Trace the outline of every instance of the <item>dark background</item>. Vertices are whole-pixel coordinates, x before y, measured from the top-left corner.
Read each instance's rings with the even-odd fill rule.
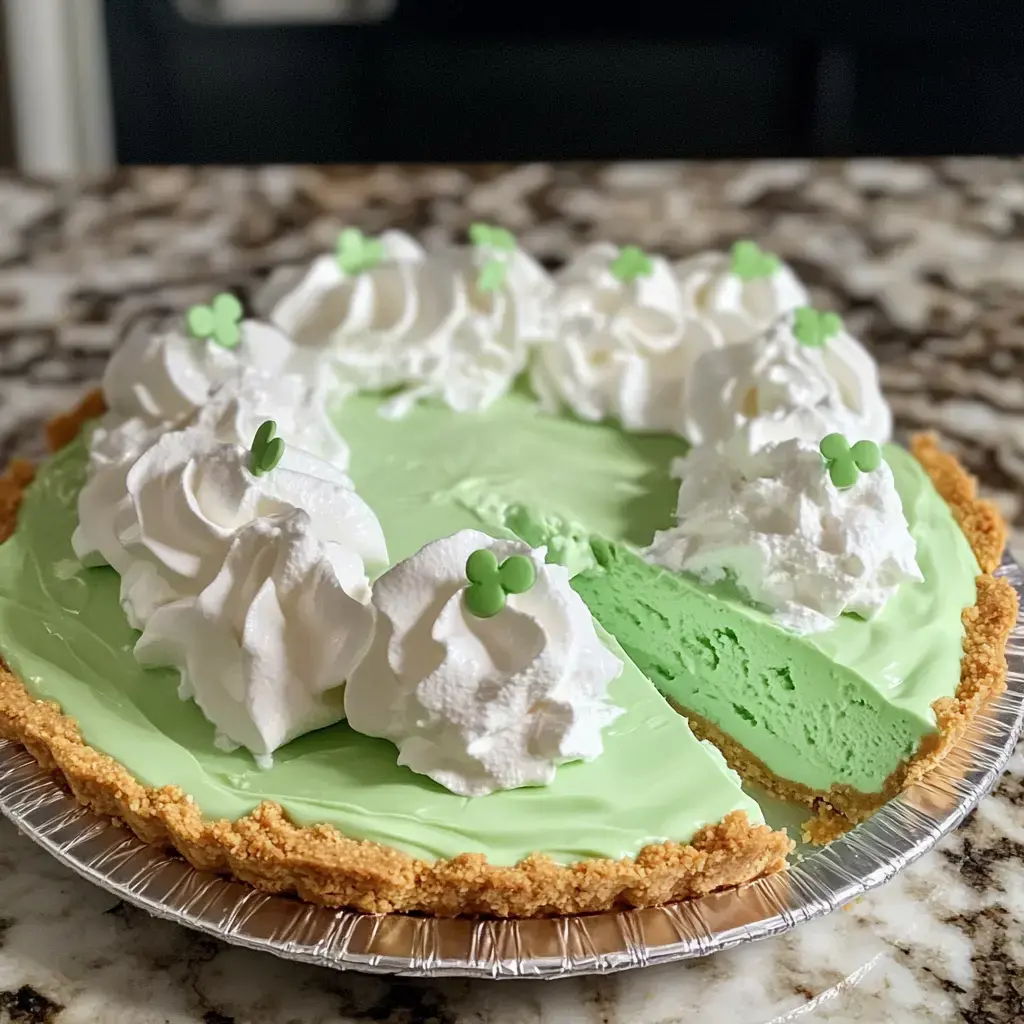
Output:
[[[716,2],[622,0],[611,6],[573,2],[398,0],[395,12],[377,25],[228,25],[182,17],[169,0],[105,0],[119,159],[127,163],[200,163],[580,159],[897,154],[1012,153],[1024,151],[1024,3],[1020,0],[892,0]]]

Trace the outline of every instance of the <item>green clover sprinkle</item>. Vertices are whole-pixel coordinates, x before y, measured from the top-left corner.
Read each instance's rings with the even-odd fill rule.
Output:
[[[515,236],[508,230],[500,227],[480,222],[472,223],[469,229],[469,236],[473,245],[508,253],[514,252],[516,246]]]
[[[211,341],[227,349],[231,349],[237,346],[241,337],[240,322],[243,315],[242,305],[232,293],[220,293],[215,297],[210,305],[196,305],[189,309],[186,318],[187,331],[197,339]]]
[[[829,472],[833,484],[839,489],[849,488],[855,484],[861,472],[869,472],[878,468],[882,461],[881,450],[875,442],[868,440],[857,441],[852,447],[842,433],[831,433],[822,439],[819,448]]]
[[[465,589],[466,608],[477,618],[491,618],[505,607],[507,595],[525,593],[536,583],[536,569],[531,559],[524,555],[511,555],[500,564],[492,550],[484,548],[472,552],[466,561],[466,575],[470,585]]]
[[[369,270],[381,263],[384,258],[384,246],[381,240],[367,237],[363,232],[355,228],[345,228],[339,235],[336,255],[337,263],[346,274],[355,275]]]
[[[503,286],[507,275],[507,264],[502,260],[488,260],[482,265],[476,281],[476,287],[481,292],[495,292]]]
[[[506,229],[477,221],[469,227],[469,236],[473,245],[491,254],[481,267],[476,283],[477,289],[481,292],[495,292],[504,285],[507,274],[507,261],[516,248],[516,241],[514,235]]]
[[[260,426],[255,433],[251,447],[251,456],[249,464],[250,471],[256,476],[264,475],[276,467],[284,454],[285,445],[282,439],[276,436],[276,422],[272,420],[266,420]]]
[[[843,326],[841,318],[835,312],[820,312],[812,307],[805,306],[795,309],[794,314],[794,323],[793,332],[798,341],[806,347],[819,348],[824,346],[827,340],[837,335]]]
[[[734,243],[731,250],[732,262],[731,267],[732,273],[743,280],[747,281],[770,276],[778,270],[781,261],[775,254],[762,250],[755,241],[748,240],[741,240]]]
[[[501,565],[499,571],[502,588],[508,594],[520,594],[529,591],[536,581],[536,569],[533,562],[526,555],[511,555]]]
[[[650,257],[639,247],[632,245],[628,245],[620,249],[618,256],[610,264],[611,273],[622,282],[629,283],[643,276],[649,276],[653,271],[653,263]]]

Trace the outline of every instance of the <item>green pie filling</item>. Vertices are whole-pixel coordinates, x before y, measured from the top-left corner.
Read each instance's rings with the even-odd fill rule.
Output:
[[[352,397],[333,416],[352,449],[351,476],[381,521],[393,562],[405,558],[427,542],[469,526],[549,545],[549,555],[579,571],[573,584],[611,635],[604,639],[626,664],[610,695],[627,712],[604,732],[605,753],[594,762],[562,766],[553,785],[464,799],[396,764],[395,747],[339,725],[305,736],[277,752],[273,769],[261,771],[246,752],[217,750],[212,727],[193,703],[178,700],[176,671],[140,669],[131,653],[136,638],[118,604],[119,579],[112,569],[81,569],[70,543],[86,466],[86,441],[80,439],[46,463],[26,495],[15,534],[0,547],[0,649],[34,696],[55,700],[79,723],[85,742],[111,755],[147,786],[177,785],[191,795],[206,817],[236,819],[264,800],[278,801],[297,824],[327,823],[356,838],[371,839],[429,859],[479,851],[495,864],[511,864],[538,850],[564,863],[590,858],[631,856],[653,841],[688,841],[697,830],[739,808],[758,824],[763,815],[714,750],[699,742],[654,687],[719,724],[781,775],[820,788],[840,780],[871,791],[934,725],[930,703],[955,691],[959,675],[962,608],[975,602],[976,561],[944,503],[910,455],[888,448],[926,582],[903,587],[878,618],[868,623],[850,618],[817,638],[795,638],[737,600],[646,564],[632,552],[671,522],[677,486],[667,470],[686,445],[676,438],[628,435],[615,428],[544,415],[530,397],[517,392],[482,414],[454,415],[443,407],[423,405],[399,422],[383,420],[375,396]]]

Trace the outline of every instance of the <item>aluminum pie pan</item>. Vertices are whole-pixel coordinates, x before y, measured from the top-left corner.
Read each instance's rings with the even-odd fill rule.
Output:
[[[0,740],[0,812],[56,859],[115,896],[153,914],[236,945],[326,967],[405,976],[545,979],[609,972],[699,957],[747,942],[780,934],[805,921],[828,913],[885,882],[948,834],[996,783],[1020,736],[1024,719],[1024,617],[1019,617],[1007,646],[1007,691],[989,701],[942,763],[847,835],[799,860],[788,871],[732,890],[665,907],[542,920],[453,920],[399,915],[372,915],[316,907],[291,898],[262,893],[246,885],[194,869],[181,858],[143,843],[125,826],[82,807],[19,744]],[[997,573],[1024,595],[1024,571],[1007,556]]]

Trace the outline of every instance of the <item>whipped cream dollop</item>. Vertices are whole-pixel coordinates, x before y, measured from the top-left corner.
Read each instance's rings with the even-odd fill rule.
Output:
[[[537,347],[530,372],[533,389],[550,412],[567,405],[579,418],[592,421],[616,418],[626,430],[681,432],[685,383],[695,359],[718,343],[717,336],[686,309],[685,296],[671,266],[662,258],[649,255],[647,271],[625,280],[612,270],[621,250],[605,242],[587,248],[557,275],[554,300],[557,336]]]
[[[349,724],[358,731],[391,740],[399,749],[399,762],[463,796],[480,796],[499,790],[551,783],[558,764],[596,758],[603,751],[602,730],[622,712],[608,700],[608,685],[622,671],[622,663],[601,643],[586,605],[570,587],[565,568],[544,563],[544,550],[466,530],[429,544],[379,578],[372,587],[377,626],[371,648],[350,678],[344,697]],[[491,550],[500,562],[515,554],[531,560],[537,579],[525,593],[509,594],[503,608],[491,618],[479,618],[467,608],[466,559],[477,549]]]
[[[840,432],[854,438],[884,443],[891,438],[892,413],[880,390],[877,365],[864,346],[841,327],[818,348],[802,343],[794,333],[795,313],[784,314],[763,334],[744,342],[704,353],[695,363],[685,390],[684,434],[693,444],[718,443],[743,432],[752,450],[771,442],[798,438],[817,444],[827,433]]]
[[[902,584],[924,579],[916,562],[916,543],[909,530],[891,471],[885,460],[873,471],[860,473],[849,489],[835,487],[817,446],[795,438],[750,452],[740,436],[723,446],[698,445],[673,468],[681,478],[675,527],[657,533],[645,556],[650,562],[693,575],[708,585],[729,579],[755,604],[770,610],[779,623],[799,634],[827,630],[842,613],[854,613],[869,619],[879,612]]]
[[[134,654],[142,665],[177,667],[180,673],[179,697],[194,700],[217,729],[217,744],[225,749],[246,747],[263,767],[271,767],[273,752],[296,737],[343,719],[343,684],[366,650],[373,633],[373,612],[369,606],[370,588],[361,558],[349,545],[319,540],[307,512],[295,509],[251,520],[233,534],[218,572],[202,591],[155,609],[136,645]]]
[[[708,251],[679,262],[673,268],[688,311],[699,318],[704,326],[713,331],[720,345],[728,345],[746,340],[770,326],[781,314],[809,303],[808,293],[789,266],[780,261],[775,261],[770,254],[761,254],[762,258],[773,259],[774,269],[752,277],[741,276],[736,269],[736,257],[731,253]]]
[[[425,251],[415,239],[401,231],[388,231],[380,234],[381,260],[372,270],[378,289],[367,288],[365,280],[359,290],[353,286],[367,273],[351,274],[345,273],[335,253],[318,256],[307,268],[283,267],[275,271],[253,299],[257,312],[292,338],[297,345],[313,349],[324,348],[342,325],[366,316],[376,297],[382,306],[387,305],[395,286],[401,296],[402,268],[423,262],[426,257]]]
[[[267,419],[274,420],[277,434],[286,444],[316,456],[343,470],[349,465],[349,447],[328,416],[327,409],[333,397],[331,382],[322,375],[310,378],[297,374],[272,375],[258,370],[246,369],[219,388],[198,412],[190,423],[218,440],[248,447],[259,426]]]
[[[87,479],[78,493],[78,522],[72,536],[72,545],[76,556],[84,566],[91,567],[109,564],[109,553],[120,550],[114,526],[114,512],[125,498],[127,473],[139,456],[156,442],[163,432],[163,428],[136,416],[121,422],[114,413],[109,413],[91,431]]]
[[[102,388],[107,407],[116,419],[140,418],[151,424],[174,424],[192,416],[219,387],[249,366],[273,375],[304,367],[293,366],[294,347],[286,336],[271,325],[248,319],[240,324],[240,339],[235,347],[227,348],[210,339],[192,337],[183,326],[173,324],[156,331],[140,328],[130,333],[111,358],[103,377]]]
[[[278,434],[287,446],[306,451],[343,470],[348,464],[349,448],[326,414],[329,385],[322,381],[310,383],[297,375],[272,376],[257,370],[247,369],[237,373],[195,412],[186,425],[211,439],[247,448],[261,422],[274,418]],[[71,540],[78,559],[86,566],[105,564],[109,558],[102,553],[120,549],[114,533],[114,512],[127,493],[127,474],[139,457],[160,439],[166,428],[140,416],[123,420],[112,410],[92,430],[87,478],[78,497],[79,522]]]
[[[157,608],[179,598],[201,593],[219,573],[237,530],[255,518],[301,509],[308,513],[310,528],[320,540],[344,545],[367,563],[379,567],[387,563],[386,546],[379,522],[341,469],[286,444],[283,458],[273,471],[255,476],[250,468],[251,452],[244,446],[219,442],[202,429],[188,428],[162,435],[132,463],[125,477],[123,494],[111,509],[80,502],[80,514],[111,517],[110,529],[81,518],[85,542],[97,545],[98,554],[121,575],[121,601],[131,625],[141,629]]]
[[[505,272],[493,288],[479,288],[483,266],[496,257],[483,246],[463,247],[426,255],[414,241],[392,231],[381,236],[383,260],[359,272],[347,274],[334,256],[323,256],[270,309],[271,320],[294,337],[297,344],[320,347],[333,367],[343,388],[368,391],[403,389],[382,408],[385,415],[403,416],[422,398],[436,397],[458,412],[480,411],[505,394],[526,363],[528,346],[547,330],[550,278],[541,266],[519,248],[499,255]]]
[[[456,412],[476,412],[487,408],[508,392],[515,378],[525,369],[530,349],[541,340],[552,336],[554,328],[550,299],[553,285],[546,270],[518,247],[507,253],[492,254],[485,246],[456,248],[430,257],[429,270],[422,268],[417,285],[428,286],[431,275],[442,279],[447,313],[439,328],[427,337],[414,330],[400,346],[409,362],[402,376],[406,388],[382,408],[384,416],[403,417],[419,400],[436,397]],[[505,270],[500,284],[492,288],[481,288],[485,266],[497,259]]]

